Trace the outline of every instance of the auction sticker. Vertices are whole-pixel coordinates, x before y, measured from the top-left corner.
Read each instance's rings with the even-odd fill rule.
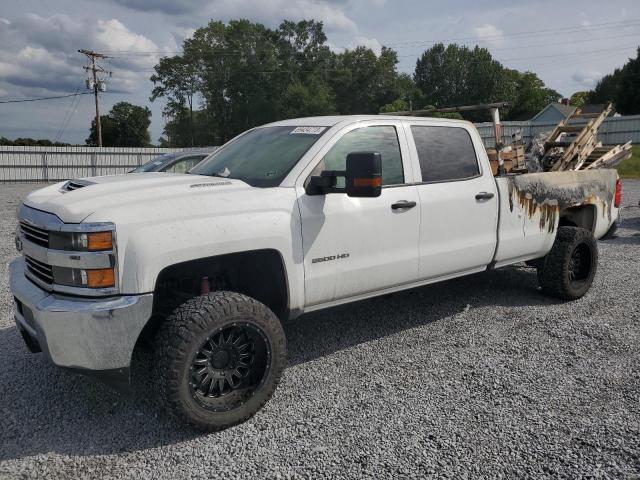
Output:
[[[317,126],[300,126],[291,131],[290,134],[303,134],[318,135],[322,133],[327,127]]]

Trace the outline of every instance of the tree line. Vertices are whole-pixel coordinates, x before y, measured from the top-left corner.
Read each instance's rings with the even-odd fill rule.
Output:
[[[560,93],[546,87],[537,74],[504,68],[485,48],[438,44],[427,50],[418,58],[413,76],[397,71],[398,53],[384,46],[378,55],[370,48],[360,46],[340,52],[333,51],[328,44],[322,23],[312,20],[296,22],[286,20],[275,30],[244,19],[225,23],[213,21],[199,29],[183,43],[183,54],[161,59],[151,78],[154,86],[150,100],[163,99],[167,102],[164,114],[167,120],[161,145],[184,146],[221,144],[248,128],[284,118],[338,114],[366,114],[507,100],[512,106],[502,114],[505,119],[529,118],[549,103],[560,99]],[[485,112],[467,114],[470,120],[485,120]]]

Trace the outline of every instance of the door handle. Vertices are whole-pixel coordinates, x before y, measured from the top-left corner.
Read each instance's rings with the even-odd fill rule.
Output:
[[[488,192],[481,192],[475,195],[476,200],[488,200],[494,197],[494,193]]]
[[[391,209],[393,210],[406,209],[410,209],[416,206],[416,202],[415,201],[411,201],[401,200],[391,205]]]

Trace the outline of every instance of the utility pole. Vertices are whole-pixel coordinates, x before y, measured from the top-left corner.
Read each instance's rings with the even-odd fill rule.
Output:
[[[92,77],[92,84],[94,93],[96,117],[95,117],[97,132],[98,147],[102,147],[102,136],[98,94],[101,87],[101,84],[104,85],[104,81],[98,78],[98,73],[111,74],[111,72],[106,70],[100,65],[98,64],[97,59],[103,59],[110,58],[103,54],[89,50],[81,49],[77,51],[83,54],[90,60],[90,65],[82,67],[88,72],[91,71]],[[89,86],[91,82],[86,85],[90,88]]]

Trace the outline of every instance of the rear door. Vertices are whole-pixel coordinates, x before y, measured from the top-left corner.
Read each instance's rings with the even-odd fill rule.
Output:
[[[491,262],[495,250],[498,206],[497,189],[492,173],[484,170],[476,152],[484,148],[478,135],[467,124],[423,122],[415,121],[406,123],[407,134],[417,180],[417,188],[421,204],[421,212],[419,250],[419,279],[428,279],[482,269]]]
[[[346,127],[326,144],[300,178],[297,188],[302,227],[305,280],[305,301],[307,307],[416,281],[418,273],[418,246],[420,210],[417,188],[412,183],[410,160],[402,122],[381,121],[377,122],[362,122]],[[324,195],[308,195],[304,189],[311,175],[319,175],[324,170],[345,170],[347,154],[360,151],[376,151],[382,154],[382,194],[375,198],[352,198],[343,193],[331,193]]]

